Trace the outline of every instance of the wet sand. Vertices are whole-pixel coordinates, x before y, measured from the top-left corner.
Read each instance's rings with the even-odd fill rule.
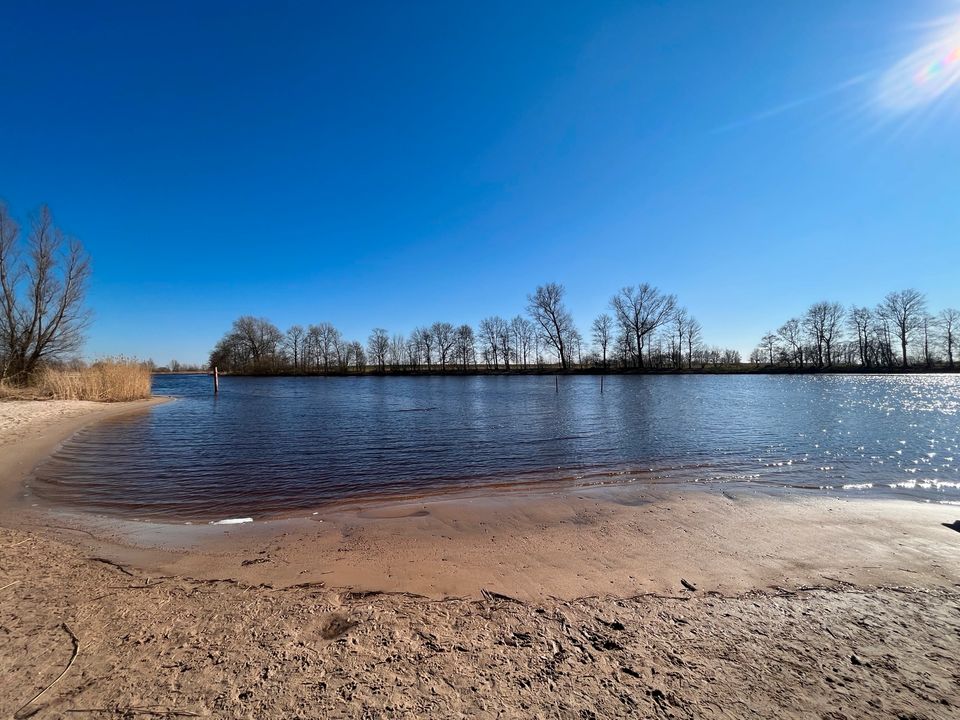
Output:
[[[523,491],[376,504],[355,504],[287,520],[228,526],[154,525],[43,511],[16,500],[28,469],[84,422],[137,407],[77,407],[18,421],[16,434],[0,430],[0,487],[5,499],[0,518],[0,713],[8,717],[60,674],[79,643],[77,658],[57,684],[21,712],[39,717],[93,717],[183,713],[222,717],[478,716],[483,717],[954,717],[960,702],[960,554],[957,507],[905,502],[626,486],[557,492]]]

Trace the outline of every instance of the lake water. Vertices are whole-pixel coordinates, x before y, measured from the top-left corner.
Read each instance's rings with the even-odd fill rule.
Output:
[[[207,376],[157,376],[153,392],[177,398],[143,413],[99,423],[78,433],[37,470],[29,488],[37,497],[55,504],[131,517],[206,520],[240,516],[261,517],[312,509],[350,497],[417,494],[496,483],[549,482],[564,484],[628,483],[693,483],[724,487],[788,487],[823,493],[904,497],[960,505],[960,377],[953,375],[879,376],[608,376],[601,395],[599,376],[559,377],[559,393],[553,376],[330,378],[223,378],[217,398]]]

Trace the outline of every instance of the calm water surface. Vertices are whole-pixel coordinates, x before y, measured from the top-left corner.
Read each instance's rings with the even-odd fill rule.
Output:
[[[213,519],[243,515],[257,517],[319,507],[328,502],[361,496],[419,493],[490,483],[549,481],[583,484],[635,482],[725,484],[720,486],[785,486],[838,494],[895,496],[960,505],[960,377],[947,375],[915,376],[607,376],[601,396],[598,377],[562,377],[558,394],[552,377],[224,378],[217,398],[207,376],[157,376],[153,392],[177,398],[146,413],[100,423],[77,434],[37,470],[29,490],[47,502],[126,516]]]

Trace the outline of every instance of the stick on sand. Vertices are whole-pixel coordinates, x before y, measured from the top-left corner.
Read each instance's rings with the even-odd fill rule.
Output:
[[[18,709],[13,716],[16,719],[21,717],[21,713],[29,706],[45,694],[51,688],[69,671],[76,659],[79,653],[80,644],[77,637],[65,622],[60,625],[66,633],[70,636],[73,646],[72,655],[67,665],[57,678],[36,695]]]

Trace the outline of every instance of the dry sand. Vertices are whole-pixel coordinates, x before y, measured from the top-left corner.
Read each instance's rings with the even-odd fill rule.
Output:
[[[168,526],[120,522],[35,509],[17,499],[24,476],[37,461],[86,421],[143,407],[64,403],[0,403],[0,670],[0,717],[9,717],[66,671],[48,691],[19,711],[18,717],[560,717],[689,717],[954,718],[960,713],[960,533],[951,528],[958,508],[901,502],[849,501],[826,497],[768,497],[746,492],[669,492],[636,486],[546,493],[520,492],[341,507],[300,518],[238,526]]]

